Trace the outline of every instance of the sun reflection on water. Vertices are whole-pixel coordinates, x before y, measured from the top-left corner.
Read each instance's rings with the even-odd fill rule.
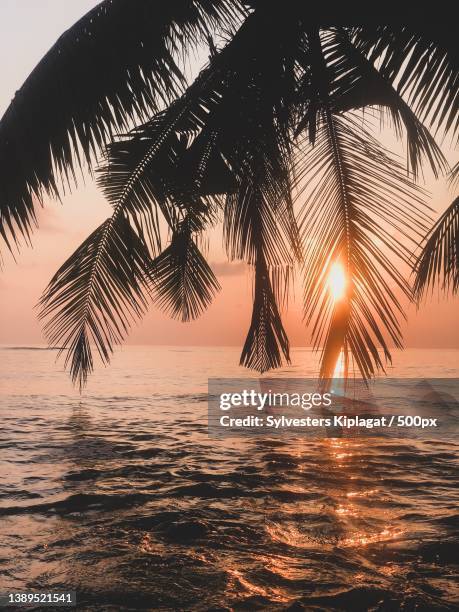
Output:
[[[256,584],[243,573],[239,569],[227,567],[226,571],[230,578],[230,581],[227,590],[228,593],[236,593],[240,596],[241,586],[245,592],[246,596],[259,596],[264,598],[268,598],[279,603],[285,603],[291,600],[291,596],[286,595],[283,589],[270,586],[264,586]]]
[[[380,498],[382,491],[371,482],[371,473],[366,457],[371,452],[362,441],[358,442],[348,438],[331,438],[323,441],[324,449],[330,459],[332,470],[336,470],[343,482],[343,486],[334,490],[333,495],[335,504],[333,508],[336,523],[335,528],[339,535],[335,543],[336,546],[346,548],[351,547],[355,548],[363,547],[380,542],[393,541],[398,539],[406,532],[406,528],[391,523],[391,518],[383,511],[375,510],[375,506],[370,500]]]
[[[379,490],[377,489],[367,489],[369,490],[357,491],[351,491],[346,493],[347,498],[348,497],[368,497],[375,494],[379,492]]]
[[[344,547],[349,547],[366,546],[370,544],[397,539],[406,531],[402,529],[391,528],[387,528],[377,533],[370,534],[363,532],[359,532],[349,537],[342,540],[340,544]]]

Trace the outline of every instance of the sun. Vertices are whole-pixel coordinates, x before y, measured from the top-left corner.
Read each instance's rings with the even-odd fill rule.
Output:
[[[346,277],[344,269],[341,263],[335,262],[331,267],[328,277],[327,282],[328,288],[330,292],[332,297],[335,302],[341,300],[344,296],[346,288]]]

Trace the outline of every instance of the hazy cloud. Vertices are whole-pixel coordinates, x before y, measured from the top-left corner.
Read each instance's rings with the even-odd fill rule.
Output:
[[[211,262],[210,265],[216,276],[237,276],[246,274],[248,270],[249,266],[244,262],[240,262],[219,261],[215,262]]]

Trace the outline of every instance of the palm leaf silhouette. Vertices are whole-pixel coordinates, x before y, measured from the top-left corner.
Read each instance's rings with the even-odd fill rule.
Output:
[[[104,293],[108,296],[111,287],[115,295],[134,292],[138,299],[132,303],[130,313],[141,317],[146,303],[145,292],[151,292],[157,304],[185,320],[196,317],[209,303],[219,286],[212,272],[204,261],[190,233],[190,228],[199,233],[215,211],[202,191],[210,155],[209,142],[195,162],[196,166],[187,183],[177,164],[188,150],[181,135],[196,132],[202,125],[202,90],[205,83],[210,90],[208,105],[212,104],[214,94],[212,84],[218,73],[214,66],[205,70],[187,91],[164,111],[157,113],[150,121],[134,130],[130,137],[117,139],[108,146],[106,165],[100,168],[99,183],[115,212],[102,231],[96,234],[97,246],[88,250],[86,243],[64,264],[66,275],[59,274],[53,278],[40,303],[42,318],[51,317],[45,328],[49,342],[66,346],[68,351],[66,363],[70,361],[72,377],[83,385],[93,365],[90,340],[94,341],[103,361],[107,362],[114,346],[122,340],[128,328],[127,320],[117,308],[118,304],[99,296],[99,276],[103,276]],[[107,259],[118,241],[120,221],[124,231],[137,238],[136,247],[143,247],[144,259],[142,273],[135,276],[135,287],[130,276],[120,277]],[[162,252],[160,216],[172,233],[172,243]],[[80,278],[77,289],[86,296],[83,308],[66,285],[69,280]],[[132,239],[122,256],[127,263],[132,256],[134,270],[137,263],[137,249],[131,252]],[[81,269],[81,250],[86,254],[85,263],[90,272]],[[69,331],[64,323],[65,316],[75,323]],[[115,325],[115,321],[121,322],[122,327]],[[93,334],[89,339],[88,327]],[[110,326],[117,327],[115,334]],[[216,139],[211,135],[210,144]]]
[[[218,141],[223,155],[233,172],[237,186],[234,192],[227,196],[224,214],[224,228],[226,247],[230,259],[241,259],[252,265],[254,272],[253,303],[251,322],[239,363],[262,372],[282,364],[282,356],[289,362],[289,342],[281,320],[279,303],[288,290],[289,271],[295,261],[301,257],[299,237],[292,201],[292,157],[290,126],[293,120],[295,77],[294,46],[301,37],[301,33],[285,21],[273,21],[268,12],[252,16],[251,25],[253,29],[244,41],[244,65],[228,76],[228,92],[218,107],[219,135]],[[275,39],[275,32],[284,34],[279,36]]]
[[[414,291],[418,299],[422,298],[429,287],[433,289],[436,284],[441,285],[442,289],[447,292],[457,293],[459,286],[459,197],[456,197],[431,230],[425,239],[423,247],[415,265],[416,275],[414,287]],[[454,168],[451,174],[451,184],[456,185],[459,178],[459,162]]]
[[[369,107],[377,108],[392,120],[396,135],[400,137],[404,128],[406,135],[408,168],[415,178],[420,172],[424,162],[428,163],[436,177],[447,170],[448,166],[443,154],[432,136],[404,99],[383,70],[378,70],[370,60],[361,51],[352,44],[350,34],[342,28],[332,28],[327,34],[321,37],[321,44],[329,78],[327,100],[333,113]],[[317,73],[320,69],[320,64],[315,69]]]
[[[169,245],[152,263],[150,270],[153,286],[156,293],[154,300],[157,305],[173,317],[185,321],[196,319],[211,302],[215,294],[220,290],[220,286],[210,267],[201,253],[193,237],[193,222],[188,216],[180,224],[173,236]]]
[[[113,214],[66,262],[51,281],[40,302],[40,318],[50,318],[44,329],[51,344],[65,345],[67,351],[66,364],[70,361],[70,371],[73,379],[83,386],[93,366],[91,343],[94,343],[103,362],[107,363],[115,345],[123,341],[133,316],[142,316],[153,290],[161,296],[155,300],[164,306],[173,303],[172,312],[182,311],[184,319],[196,316],[208,303],[219,286],[209,268],[205,266],[195,244],[187,233],[183,231],[184,223],[180,218],[187,206],[177,207],[172,205],[169,197],[176,184],[167,183],[167,171],[158,179],[153,161],[170,171],[175,161],[174,150],[180,143],[173,129],[183,112],[179,104],[167,111],[160,113],[147,124],[136,130],[128,146],[126,141],[116,141],[111,145],[109,162],[99,181],[113,207]],[[159,210],[174,234],[170,247],[160,254],[162,245],[158,216]],[[174,273],[180,273],[173,288],[170,271],[165,268],[172,265]]]
[[[70,372],[73,380],[82,387],[93,368],[92,344],[96,348],[103,362],[108,363],[114,345],[123,340],[134,318],[143,315],[148,302],[150,253],[146,245],[132,228],[119,208],[114,214],[97,228],[61,267],[51,280],[40,301],[41,317],[50,317],[45,326],[45,332],[51,345],[61,345],[60,353],[66,350],[66,366],[70,361]]]
[[[0,233],[10,249],[23,235],[27,240],[36,221],[34,207],[46,197],[59,195],[58,184],[60,179],[67,181],[75,179],[75,168],[87,163],[90,168],[97,153],[113,138],[113,134],[168,103],[185,87],[186,80],[176,59],[205,40],[209,31],[223,24],[229,29],[239,21],[240,6],[229,0],[175,0],[165,3],[136,0],[135,7],[127,0],[104,0],[64,33],[36,67],[15,96],[0,123]]]
[[[403,313],[402,306],[394,288],[398,288],[406,298],[411,299],[411,291],[398,266],[390,260],[388,255],[408,265],[411,252],[397,235],[414,242],[423,233],[428,218],[422,210],[421,194],[404,175],[403,168],[386,154],[372,136],[352,117],[337,116],[325,111],[316,143],[304,160],[304,180],[316,185],[304,208],[303,227],[305,242],[305,313],[308,323],[313,322],[313,340],[316,347],[322,346],[321,377],[331,378],[340,353],[351,354],[357,367],[365,378],[371,377],[376,371],[385,367],[377,347],[381,346],[385,357],[390,360],[390,350],[386,335],[397,347],[401,347],[401,333],[398,319]],[[345,271],[347,286],[343,299],[334,303],[327,284],[331,266],[340,261]]]
[[[459,103],[459,54],[457,46],[457,28],[451,23],[436,24],[425,21],[422,25],[412,26],[401,25],[397,26],[390,25],[364,26],[355,29],[355,45],[369,56],[370,62],[379,63],[378,71],[395,85],[400,93],[407,96],[408,103],[422,122],[426,120],[438,130],[442,127],[454,135],[458,136],[459,120],[457,110]]]

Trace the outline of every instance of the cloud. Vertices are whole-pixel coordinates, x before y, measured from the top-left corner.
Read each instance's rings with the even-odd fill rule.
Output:
[[[244,275],[247,273],[249,266],[244,262],[236,262],[221,261],[217,262],[211,262],[210,265],[216,276],[237,276]]]
[[[52,202],[53,203],[48,203],[42,208],[38,202],[35,206],[37,212],[38,230],[46,233],[61,233],[63,228],[60,213],[56,206],[56,203]]]

